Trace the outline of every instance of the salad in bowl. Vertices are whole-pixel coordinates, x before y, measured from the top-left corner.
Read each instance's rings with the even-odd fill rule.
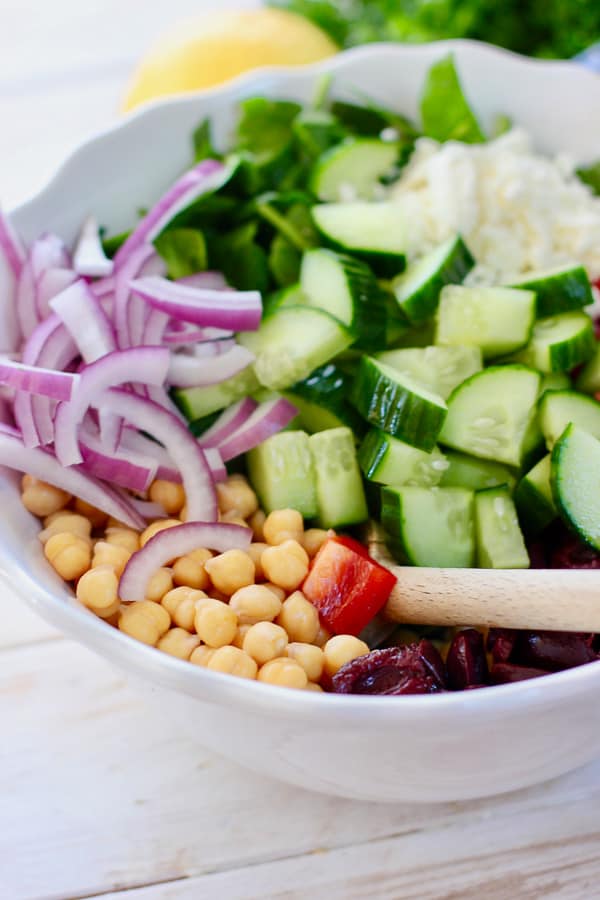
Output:
[[[401,570],[390,571],[368,538],[375,530],[401,565],[463,569],[596,568],[600,565],[600,497],[596,486],[600,441],[600,355],[593,318],[600,274],[600,199],[593,139],[556,139],[536,120],[531,138],[517,97],[470,105],[470,82],[481,61],[509,69],[525,64],[486,48],[459,44],[449,56],[441,48],[377,48],[349,53],[305,73],[240,80],[240,87],[156,105],[78,153],[41,197],[0,221],[2,316],[0,463],[22,474],[19,502],[35,517],[35,602],[44,614],[124,664],[195,696],[210,692],[207,717],[227,719],[229,734],[242,734],[241,697],[272,719],[266,732],[232,754],[253,765],[252,753],[281,713],[290,735],[314,714],[335,744],[326,716],[349,727],[358,705],[374,729],[352,749],[358,769],[367,764],[378,729],[395,731],[400,721],[384,711],[396,705],[409,716],[469,717],[474,688],[492,716],[512,697],[521,723],[532,703],[546,720],[537,676],[566,698],[580,665],[598,659],[596,634],[482,628],[470,621],[458,629],[386,621],[385,608]],[[391,782],[395,764],[386,756],[378,789],[357,789],[352,771],[324,774],[316,789],[388,799],[413,794]],[[530,782],[513,759],[499,787],[467,786],[470,753],[460,754],[463,772],[442,796],[467,796]],[[528,63],[529,85],[548,84],[557,66]],[[275,766],[288,780],[307,781],[286,750]],[[71,211],[60,204],[63,186],[84,191]],[[430,724],[404,751],[414,766]],[[63,591],[40,586],[50,566],[64,583]],[[385,80],[385,66],[407,78],[398,91]],[[565,769],[562,756],[540,769],[539,778]],[[159,150],[146,145],[162,126],[169,134]],[[86,152],[99,166],[92,187]],[[153,165],[135,165],[147,151]],[[130,143],[117,147],[129,127]]]

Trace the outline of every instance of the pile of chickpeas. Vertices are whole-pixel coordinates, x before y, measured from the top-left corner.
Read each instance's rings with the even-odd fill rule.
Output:
[[[260,509],[257,497],[245,477],[235,474],[217,486],[220,520],[251,528],[254,539],[246,550],[233,549],[217,555],[201,547],[157,570],[150,581],[144,601],[125,603],[118,598],[119,579],[131,555],[159,531],[185,522],[185,496],[181,484],[156,479],[148,491],[148,499],[160,503],[169,517],[156,520],[140,533],[61,490],[25,474],[22,481],[22,500],[26,508],[44,521],[40,536],[47,560],[64,580],[73,584],[79,601],[103,620],[137,640],[196,665],[269,684],[315,691],[326,690],[332,676],[347,662],[370,651],[368,645],[353,635],[332,635],[321,625],[317,610],[300,591],[312,560],[330,532],[314,528],[305,530],[301,513],[292,509],[276,510],[267,515]]]

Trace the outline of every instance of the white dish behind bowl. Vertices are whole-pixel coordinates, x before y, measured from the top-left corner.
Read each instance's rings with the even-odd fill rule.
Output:
[[[200,742],[256,770],[311,789],[366,800],[442,801],[488,795],[532,784],[574,768],[600,753],[599,662],[531,682],[457,694],[395,698],[328,696],[282,690],[213,673],[179,661],[133,641],[82,609],[46,565],[36,536],[37,524],[20,504],[15,478],[1,473],[0,573],[44,618],[136,676],[144,688]],[[304,69],[265,70],[209,92],[154,104],[84,145],[65,164],[46,189],[12,214],[14,224],[28,241],[48,229],[71,242],[85,216],[92,211],[114,233],[131,225],[140,206],[149,206],[190,162],[192,129],[207,115],[215,121],[217,138],[225,146],[239,99],[256,94],[310,100],[318,74],[333,72],[335,94],[350,98],[357,92],[416,117],[423,80],[432,61],[454,50],[462,79],[480,117],[488,128],[500,112],[532,132],[540,149],[549,153],[568,152],[580,162],[591,162],[600,150],[600,78],[572,64],[531,61],[476,43],[458,41],[423,46],[371,45]]]

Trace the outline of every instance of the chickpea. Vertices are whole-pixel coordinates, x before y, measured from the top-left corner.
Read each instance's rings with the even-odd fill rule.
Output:
[[[151,523],[140,535],[140,547],[143,548],[148,541],[157,534],[162,531],[173,527],[181,525],[181,521],[177,519],[158,519]]]
[[[22,480],[22,492],[21,499],[25,507],[32,513],[40,517],[44,517],[64,508],[70,501],[71,495],[60,489],[43,481],[36,479],[26,474]]]
[[[207,667],[210,660],[216,651],[216,649],[200,644],[192,653],[189,659],[190,662],[196,665]]]
[[[74,508],[76,512],[87,518],[92,524],[92,528],[101,528],[107,523],[108,515],[80,498],[76,498],[74,502]],[[115,521],[114,524],[118,527],[123,527],[123,524]]]
[[[108,543],[104,541],[98,541],[94,547],[92,562],[92,567],[103,566],[111,566],[119,577],[122,573],[132,554],[123,547]]]
[[[263,526],[264,540],[271,545],[278,545],[290,540],[301,542],[304,529],[302,515],[296,510],[290,509],[274,510],[267,516]]]
[[[119,579],[111,566],[101,566],[87,571],[79,578],[76,589],[76,596],[85,606],[93,610],[105,610],[114,606],[118,599],[118,589]]]
[[[258,664],[262,665],[272,659],[283,656],[288,643],[288,636],[285,629],[271,622],[263,621],[251,626],[246,634],[243,644],[243,650],[253,658]]]
[[[157,648],[182,660],[189,660],[192,653],[200,644],[200,638],[196,635],[191,634],[182,628],[176,627],[169,630],[159,640],[157,644]]]
[[[237,614],[240,624],[246,624],[253,625],[262,621],[273,621],[281,610],[282,604],[278,597],[268,588],[263,585],[248,585],[235,592],[230,599],[230,606]]]
[[[57,573],[66,581],[71,581],[81,577],[90,567],[91,555],[90,540],[67,532],[54,534],[46,543],[44,547],[44,554]]]
[[[323,648],[328,641],[332,637],[331,633],[321,624],[318,632],[315,638],[312,643],[318,647]]]
[[[309,560],[307,553],[297,541],[290,539],[276,546],[272,546],[263,552],[261,561],[264,572],[268,580],[288,591],[293,591],[300,586],[308,574]]]
[[[246,521],[234,513],[232,511],[231,513],[219,514],[219,521],[224,523],[237,525],[241,527],[248,528],[250,527]]]
[[[194,624],[197,633],[205,644],[214,648],[221,647],[231,643],[236,634],[238,625],[238,618],[234,610],[226,604],[214,599],[208,599],[198,603],[195,615]]]
[[[266,517],[265,512],[261,509],[257,509],[255,513],[248,518],[248,523],[253,532],[254,540],[257,542],[264,542],[264,533],[263,528]]]
[[[215,650],[209,659],[206,667],[211,670],[249,679],[255,679],[257,674],[258,667],[255,661],[246,653],[242,650],[233,646],[224,646]]]
[[[317,553],[329,535],[329,534],[325,529],[313,528],[308,530],[303,534],[301,542],[308,555],[312,559]]]
[[[151,576],[146,589],[146,595],[145,599],[155,602],[160,602],[163,597],[173,588],[172,569],[165,567],[161,567]]]
[[[124,528],[111,527],[106,529],[105,534],[105,541],[109,544],[121,547],[125,549],[131,554],[140,549],[140,536],[138,532],[132,529]]]
[[[121,607],[121,603],[118,598],[115,603],[105,609],[94,608],[92,611],[96,616],[116,627],[118,626],[119,615]]]
[[[305,690],[316,692],[324,692],[323,689],[320,684],[312,682],[309,681],[307,685],[306,686]]]
[[[324,670],[327,675],[332,676],[344,665],[354,659],[364,655],[370,652],[370,648],[365,642],[354,636],[341,634],[334,636],[328,640],[323,649],[324,655]]]
[[[171,620],[167,611],[159,604],[147,600],[135,602],[124,607],[120,614],[118,624],[119,629],[134,638],[148,645],[155,646],[159,640],[168,630],[171,624]]]
[[[243,649],[243,643],[245,636],[249,630],[252,626],[248,624],[242,624],[244,625],[239,625],[235,636],[232,642],[232,645],[239,648],[239,649]]]
[[[287,632],[291,641],[297,642],[310,643],[316,638],[320,626],[318,612],[314,605],[307,600],[301,591],[295,591],[283,602],[281,611],[276,622],[283,627]]]
[[[59,533],[69,533],[77,535],[83,538],[90,538],[91,532],[91,522],[86,518],[78,514],[61,511],[50,518],[53,520],[47,524],[44,530],[39,533],[39,538],[43,544],[52,536]]]
[[[286,596],[286,592],[280,587],[276,585],[271,582],[263,582],[262,586],[269,589],[279,599],[282,604]]]
[[[169,516],[176,515],[180,512],[185,502],[185,494],[182,484],[161,479],[156,479],[149,488],[149,499],[161,505]]]
[[[311,644],[296,642],[287,644],[286,653],[288,657],[296,661],[304,670],[310,682],[318,682],[322,676],[324,665],[324,654],[321,649]]]
[[[194,631],[194,623],[198,601],[208,599],[204,592],[182,586],[173,589],[166,593],[161,600],[161,604],[169,613],[176,625],[190,632]]]
[[[187,504],[184,504],[179,513],[179,516],[180,522],[186,522],[187,520],[187,516],[188,512],[187,508]]]
[[[246,552],[238,549],[232,549],[218,555],[206,561],[205,568],[215,588],[229,597],[242,587],[253,584],[255,579],[255,567],[253,562]]]
[[[173,580],[176,585],[185,585],[198,590],[207,590],[210,584],[210,580],[205,568],[206,561],[212,558],[213,554],[207,549],[199,548],[186,555],[178,558],[173,565]]]
[[[292,659],[282,657],[278,657],[267,662],[260,668],[257,677],[259,681],[269,684],[286,687],[300,689],[306,688],[308,681],[304,669]]]
[[[229,478],[224,482],[216,484],[216,488],[219,510],[223,515],[232,512],[242,520],[247,519],[258,510],[258,500],[255,493],[244,478],[234,476]]]
[[[260,581],[264,579],[264,573],[261,562],[262,553],[269,546],[265,543],[257,542],[252,542],[246,551],[253,561],[255,566],[255,580]]]

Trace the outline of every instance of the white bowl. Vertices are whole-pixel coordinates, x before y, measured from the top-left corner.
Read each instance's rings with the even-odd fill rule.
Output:
[[[323,695],[278,689],[197,668],[135,642],[85,611],[48,567],[40,551],[36,522],[20,505],[14,476],[0,476],[0,558],[1,574],[46,620],[137,677],[147,696],[155,695],[166,716],[174,715],[183,730],[199,742],[255,770],[313,790],[364,800],[448,801],[494,794],[537,783],[573,769],[600,753],[600,662],[532,681],[463,693],[395,698]],[[600,149],[600,78],[574,64],[532,61],[481,44],[459,41],[420,46],[376,45],[349,52],[306,69],[264,69],[213,91],[153,104],[81,147],[40,194],[13,213],[14,223],[27,240],[49,229],[72,241],[83,218],[92,211],[115,232],[130,225],[139,207],[149,205],[190,162],[190,132],[204,116],[212,116],[220,141],[226,141],[239,99],[258,93],[309,100],[319,74],[334,73],[336,93],[349,97],[355,90],[415,117],[424,76],[432,61],[454,50],[461,75],[484,126],[502,112],[532,132],[542,152],[568,151],[580,162],[592,161]]]

